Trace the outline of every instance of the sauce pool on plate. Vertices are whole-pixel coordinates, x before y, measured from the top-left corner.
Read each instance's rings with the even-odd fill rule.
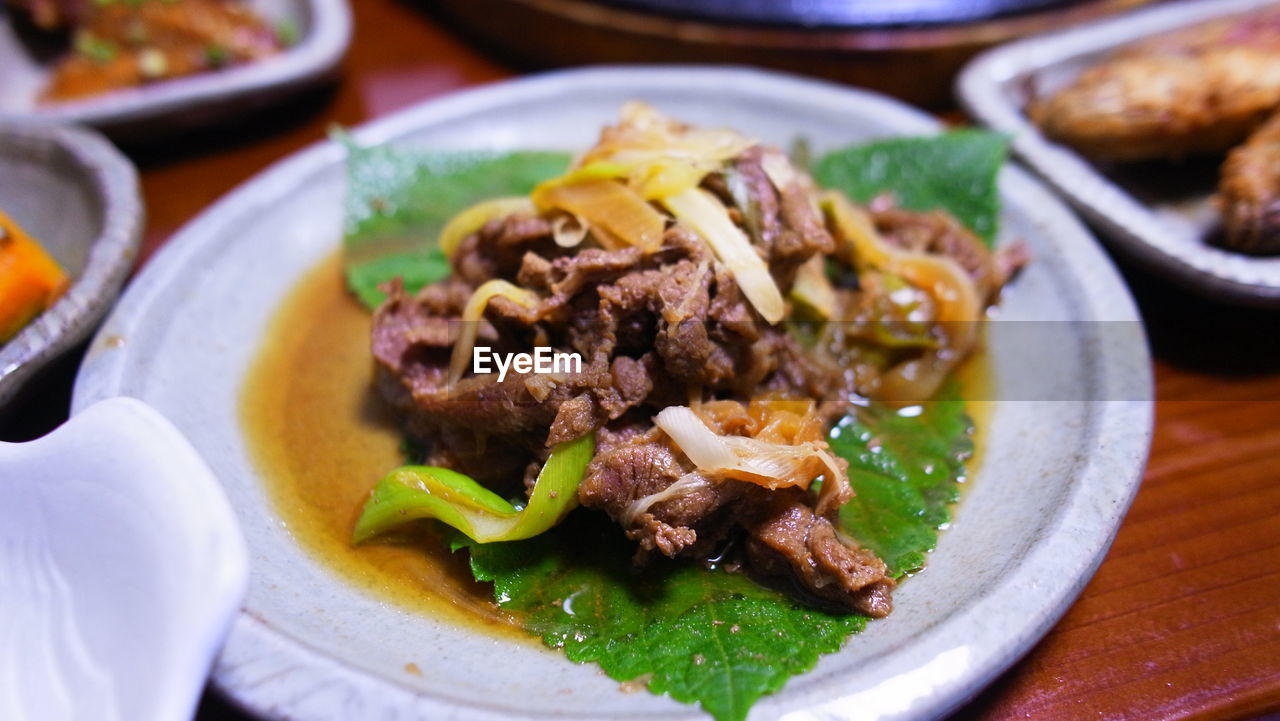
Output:
[[[355,520],[369,491],[385,473],[405,462],[395,414],[379,398],[373,386],[373,363],[368,349],[371,315],[345,291],[339,253],[332,255],[310,271],[285,299],[245,382],[240,401],[241,424],[251,452],[282,520],[304,548],[348,581],[398,605],[503,637],[527,638],[513,619],[491,601],[490,589],[472,580],[464,553],[452,553],[425,528],[395,544],[377,543],[354,548],[350,539]]]

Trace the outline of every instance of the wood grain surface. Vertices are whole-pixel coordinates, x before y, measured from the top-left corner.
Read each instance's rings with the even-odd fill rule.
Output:
[[[1158,280],[1126,270],[1143,311],[1156,360],[1157,428],[1149,468],[1137,500],[1099,572],[1055,629],[1029,655],[958,712],[956,719],[991,721],[1016,719],[1233,720],[1256,718],[1280,711],[1280,314],[1218,306],[1187,295]],[[281,157],[322,138],[332,123],[355,124],[417,102],[513,74],[462,42],[438,20],[396,0],[355,0],[356,34],[339,86],[228,127],[194,135],[166,147],[127,148],[140,166],[149,217],[143,260],[205,206]],[[17,440],[39,435],[64,418],[77,359],[71,358],[39,380],[0,423],[0,439]],[[197,712],[199,721],[243,721],[248,718],[210,692]]]

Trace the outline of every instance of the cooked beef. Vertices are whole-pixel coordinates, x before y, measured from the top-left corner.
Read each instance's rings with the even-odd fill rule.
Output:
[[[1012,243],[992,253],[978,237],[949,214],[939,210],[924,212],[906,210],[897,206],[891,196],[880,196],[873,201],[870,207],[873,221],[880,234],[888,243],[907,250],[946,256],[957,262],[974,280],[980,294],[988,302],[994,301],[996,294],[1029,259],[1025,246],[1019,242]]]
[[[732,532],[745,533],[746,564],[757,574],[776,579],[794,579],[805,592],[832,605],[878,617],[888,614],[893,581],[887,577],[885,565],[871,552],[841,540],[830,520],[815,514],[807,494],[794,488],[771,492],[738,480],[710,480],[696,472],[689,460],[661,440],[661,433],[653,428],[647,432],[630,432],[619,438],[605,433],[579,490],[582,505],[603,510],[626,529],[627,536],[639,544],[641,558],[654,551],[670,557],[685,556],[703,559],[721,547]]]
[[[715,483],[699,476],[687,459],[660,440],[661,432],[651,426],[648,431],[625,433],[619,438],[604,432],[598,439],[597,450],[579,490],[579,500],[584,506],[602,510],[624,527],[629,538],[638,542],[642,557],[653,550],[672,558],[678,555],[705,556],[730,530],[727,506],[742,494],[744,484],[734,481]],[[669,489],[681,479],[686,479],[687,490],[650,503],[643,503]]]
[[[808,595],[832,606],[879,616],[888,612],[891,582],[876,555],[840,537],[828,517],[850,496],[843,461],[826,455],[825,430],[848,411],[850,399],[874,385],[883,353],[852,362],[818,344],[846,343],[819,328],[803,344],[792,328],[764,321],[709,244],[682,223],[669,224],[657,249],[557,246],[546,218],[518,214],[492,221],[462,240],[451,258],[453,276],[411,295],[396,283],[374,318],[372,345],[382,392],[406,415],[408,431],[431,447],[430,458],[495,486],[530,486],[554,445],[596,432],[596,451],[579,488],[579,502],[614,519],[637,544],[639,560],[655,555],[709,559],[731,545],[737,561],[759,576],[792,580]],[[817,211],[808,178],[790,169],[776,151],[752,147],[703,180],[703,187],[722,199],[785,296],[802,263],[834,252],[835,242]],[[463,309],[477,287],[493,279],[506,279],[537,295],[529,307],[499,294],[488,302],[476,338],[495,352],[527,352],[535,346],[582,356],[579,373],[465,375],[450,384],[450,361]],[[800,461],[780,475],[700,471],[652,422],[662,408],[696,404],[717,434],[747,436],[765,448],[791,445]],[[891,244],[955,258],[991,296],[1020,263],[1016,255],[997,261],[978,239],[942,213],[912,213],[882,204],[873,219]],[[839,315],[865,327],[879,319],[874,272],[836,291]],[[799,410],[773,411],[750,402],[765,397],[818,401]],[[821,495],[804,490],[817,476],[825,478]],[[846,335],[867,347],[856,327]]]
[[[815,514],[800,491],[787,490],[758,494],[751,505],[752,517],[748,524],[747,556],[754,571],[769,576],[794,579],[808,592],[828,602],[876,617],[884,617],[891,609],[890,591],[896,585],[887,575],[885,564],[871,551],[841,540],[834,526],[828,519]]]
[[[478,231],[464,238],[453,258],[453,277],[476,286],[488,280],[497,278],[515,280],[527,251],[539,252],[545,257],[555,249],[550,222],[540,217],[516,214],[486,224]]]
[[[757,146],[746,151],[735,160],[732,167],[744,186],[750,208],[739,208],[748,231],[754,231],[761,251],[780,287],[786,290],[790,288],[800,265],[816,254],[830,254],[834,249],[834,241],[813,205],[807,188],[797,181],[777,189],[763,168],[764,148]],[[721,193],[730,193],[727,188]]]
[[[448,426],[501,436],[523,436],[512,443],[533,449],[579,437],[641,404],[657,408],[687,402],[689,392],[723,393],[748,397],[759,390],[806,397],[837,398],[843,379],[838,370],[810,362],[786,329],[763,323],[745,301],[731,275],[718,264],[699,240],[677,225],[666,233],[664,250],[646,257],[636,248],[617,250],[585,249],[571,255],[544,256],[547,229],[524,215],[490,223],[464,241],[453,260],[455,275],[410,297],[400,286],[390,287],[388,300],[375,315],[372,346],[384,394],[408,417],[409,430],[430,443],[438,428]],[[496,351],[526,351],[535,336],[559,352],[578,352],[583,358],[582,372],[554,376],[510,373],[500,382],[495,374],[465,377],[449,388],[450,322],[457,322],[474,287],[490,277],[506,277],[547,295],[532,312],[500,297],[490,302],[478,338]]]

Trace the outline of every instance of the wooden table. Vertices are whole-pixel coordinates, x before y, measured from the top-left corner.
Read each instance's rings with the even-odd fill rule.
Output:
[[[1155,355],[1158,403],[1156,437],[1144,485],[1102,568],[1058,626],[1023,660],[958,713],[958,719],[1211,719],[1218,721],[1254,718],[1280,711],[1280,314],[1219,307],[1130,270],[1129,277],[1147,322]],[[428,16],[395,0],[355,0],[356,32],[340,85],[234,127],[205,133],[162,148],[129,149],[140,167],[149,217],[143,259],[207,205],[272,162],[324,136],[331,123],[354,124],[454,90],[506,77],[513,72],[486,59]],[[0,438],[31,438],[65,417],[74,358],[30,394],[16,419],[0,422]],[[202,703],[199,721],[240,721],[246,718],[211,694]]]

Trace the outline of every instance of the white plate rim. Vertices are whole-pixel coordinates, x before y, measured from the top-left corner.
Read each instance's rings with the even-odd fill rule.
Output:
[[[1070,502],[1041,541],[988,597],[950,618],[951,626],[1005,609],[1013,620],[968,662],[963,674],[947,673],[945,666],[955,638],[933,638],[901,653],[920,673],[887,680],[923,684],[906,707],[887,706],[877,718],[934,719],[967,700],[1029,649],[1064,613],[1101,561],[1141,480],[1152,431],[1153,405],[1149,400],[1101,401],[1091,420],[1095,436],[1122,440],[1079,461]],[[213,679],[234,701],[272,720],[310,718],[303,688],[326,688],[333,697],[349,699],[360,715],[343,715],[339,708],[323,718],[339,719],[372,717],[498,719],[550,717],[501,713],[481,702],[464,706],[418,693],[389,680],[369,676],[268,627],[262,620],[242,612]],[[909,133],[934,133],[942,126],[929,116],[880,95],[823,82],[749,68],[682,66],[621,66],[562,71],[493,84],[424,103],[354,129],[353,136],[364,145],[387,142],[414,129],[483,108],[536,97],[568,82],[583,93],[645,78],[713,91],[728,82],[748,83],[792,102],[868,105]],[[176,234],[147,266],[122,299],[109,323],[113,333],[128,332],[169,278],[230,218],[267,206],[297,179],[344,158],[342,148],[326,140],[283,160],[226,195]],[[1079,277],[1090,318],[1140,323],[1136,306],[1113,266],[1081,224],[1054,196],[1019,168],[1007,167],[1001,174],[1001,192],[1035,208],[1079,240],[1060,249],[1073,268],[1090,267],[1090,273]],[[100,354],[77,376],[72,411],[126,388],[124,354]],[[1106,388],[1151,389],[1150,359],[1144,346],[1126,349],[1135,363],[1121,371],[1115,363],[1099,363],[1099,381]],[[788,719],[853,719],[837,698],[828,705],[807,707]],[[286,670],[293,676],[287,693],[261,681]],[[1087,537],[1057,532],[1093,524]],[[1035,599],[1035,613],[1026,614],[1027,599]],[[1065,572],[1060,561],[1064,555],[1074,560]],[[239,661],[253,660],[249,671]]]

